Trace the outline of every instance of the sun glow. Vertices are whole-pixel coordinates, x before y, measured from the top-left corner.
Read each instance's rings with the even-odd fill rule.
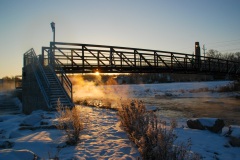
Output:
[[[95,75],[99,76],[97,75],[100,75],[99,71],[97,71],[96,70]]]

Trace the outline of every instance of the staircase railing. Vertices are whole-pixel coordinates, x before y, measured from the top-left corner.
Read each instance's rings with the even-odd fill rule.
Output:
[[[51,109],[50,99],[48,93],[49,93],[50,85],[49,81],[48,80],[41,64],[39,61],[33,48],[24,53],[24,67],[28,65],[31,65],[33,72],[39,86],[45,101],[49,109],[50,107]],[[41,82],[41,76],[43,80]]]
[[[55,58],[50,49],[48,52],[48,55],[49,53],[48,57],[50,60],[50,62],[55,62],[53,63],[49,63],[51,70],[56,72],[56,74],[60,75],[58,76],[58,80],[59,80],[61,84],[64,89],[64,94],[65,92],[66,96],[68,96],[71,101],[68,102],[72,103],[73,99],[73,95],[72,84],[70,80],[67,75],[62,68],[59,60]]]

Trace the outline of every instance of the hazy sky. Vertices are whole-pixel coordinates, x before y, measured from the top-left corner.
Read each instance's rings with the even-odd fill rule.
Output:
[[[21,74],[23,59],[23,55],[28,49],[33,48],[39,54],[41,54],[41,46],[48,46],[53,36],[50,24],[53,20],[56,24],[56,41],[93,44],[109,45],[173,51],[192,54],[194,50],[194,45],[195,41],[199,41],[201,46],[205,44],[207,49],[215,49],[224,52],[235,52],[240,51],[240,0],[0,0],[0,78],[4,76],[13,76]]]

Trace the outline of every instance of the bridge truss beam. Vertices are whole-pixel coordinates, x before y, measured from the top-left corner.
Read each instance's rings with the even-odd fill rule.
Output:
[[[132,48],[112,46],[99,45],[85,44],[69,43],[57,42],[51,42],[49,47],[42,47],[42,51],[43,63],[46,65],[51,64],[56,58],[63,70],[67,73],[92,73],[97,71],[104,73],[165,73],[163,72],[185,73],[190,74],[195,73],[199,73],[217,75],[227,75],[240,76],[240,62],[236,62],[232,61],[201,56],[196,58],[196,56],[182,53],[172,52],[167,51],[153,50],[137,48]]]

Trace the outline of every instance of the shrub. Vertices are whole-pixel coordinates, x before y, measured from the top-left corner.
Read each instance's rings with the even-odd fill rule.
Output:
[[[118,113],[121,123],[125,130],[129,135],[130,139],[139,147],[139,151],[143,159],[153,159],[151,160],[160,159],[167,160],[190,159],[200,159],[199,156],[190,152],[191,142],[174,145],[174,141],[175,141],[177,137],[174,133],[174,128],[177,126],[176,121],[172,122],[170,127],[168,128],[165,121],[159,120],[153,112],[147,112],[145,107],[142,101],[132,100],[134,101],[128,101],[122,104],[122,106]]]
[[[146,132],[146,125],[143,124],[145,124],[147,120],[144,114],[146,113],[146,109],[142,101],[138,101],[134,100],[132,102],[128,101],[122,102],[125,103],[121,105],[121,108],[119,108],[118,114],[120,118],[121,124],[129,135],[131,140],[133,141],[137,140],[138,141],[142,135],[142,133]]]
[[[58,121],[57,128],[58,128],[65,131],[68,137],[67,144],[71,145],[75,145],[80,140],[79,137],[80,133],[83,129],[84,128],[83,121],[83,117],[82,115],[79,107],[74,107],[71,109],[70,109],[67,107],[63,107],[59,99],[57,103]]]

